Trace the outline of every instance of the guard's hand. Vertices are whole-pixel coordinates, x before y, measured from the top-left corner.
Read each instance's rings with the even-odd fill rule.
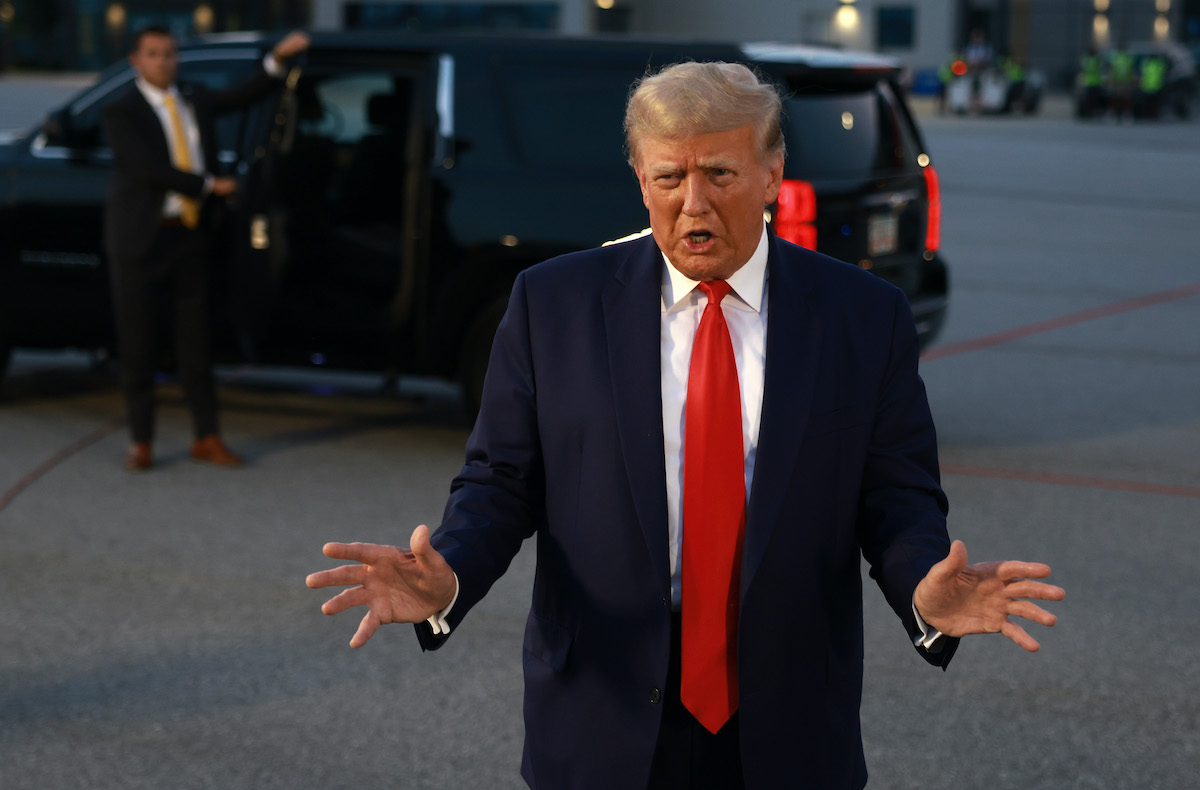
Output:
[[[308,49],[311,43],[309,36],[301,31],[293,31],[276,44],[272,53],[277,61],[284,61]]]
[[[914,595],[915,608],[927,624],[952,637],[981,633],[1001,633],[1032,653],[1041,647],[1024,629],[1010,618],[1019,617],[1047,626],[1054,626],[1058,617],[1026,599],[1062,601],[1066,595],[1062,588],[1032,580],[1047,577],[1051,571],[1050,566],[1040,563],[1012,561],[983,563],[968,565],[965,544],[955,540],[947,557],[933,567],[918,585]]]
[[[211,193],[215,196],[220,197],[228,197],[236,193],[238,185],[236,178],[228,176],[217,176],[213,178]]]
[[[382,624],[402,622],[412,623],[424,621],[450,604],[456,591],[456,581],[453,572],[440,553],[431,546],[428,526],[421,525],[412,533],[410,549],[406,551],[396,547],[361,543],[327,543],[322,552],[332,559],[348,560],[358,563],[310,574],[306,579],[307,586],[314,589],[331,586],[355,585],[330,599],[320,608],[324,614],[333,615],[355,606],[366,605],[368,609],[349,645],[356,648],[364,645]]]

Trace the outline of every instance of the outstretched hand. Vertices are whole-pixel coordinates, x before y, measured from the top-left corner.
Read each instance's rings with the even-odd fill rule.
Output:
[[[276,44],[273,50],[274,57],[279,61],[284,61],[308,49],[311,43],[309,36],[305,33],[301,31],[293,31],[286,36]]]
[[[1019,561],[991,562],[968,565],[965,544],[955,540],[946,559],[933,566],[917,587],[914,596],[915,606],[924,621],[944,634],[955,637],[979,633],[1001,633],[1032,653],[1041,647],[1012,617],[1020,617],[1047,626],[1054,626],[1058,617],[1026,599],[1063,600],[1066,592],[1059,587],[1032,580],[1047,577],[1052,569],[1045,564]]]
[[[349,645],[356,648],[366,644],[380,626],[389,623],[424,621],[450,604],[456,591],[456,582],[453,572],[442,556],[431,545],[429,528],[423,524],[414,530],[408,551],[396,547],[362,543],[327,543],[322,552],[328,557],[358,563],[310,574],[306,579],[306,585],[313,589],[334,586],[355,585],[326,601],[321,608],[324,614],[333,615],[356,606],[365,605],[369,607]]]

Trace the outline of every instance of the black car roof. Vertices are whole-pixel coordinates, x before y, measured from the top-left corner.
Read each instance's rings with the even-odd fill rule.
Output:
[[[714,59],[749,62],[792,72],[813,71],[884,75],[895,75],[901,68],[899,61],[875,54],[820,47],[770,42],[738,43],[680,37],[648,37],[621,35],[570,36],[532,33],[509,35],[458,33],[415,33],[400,31],[318,31],[311,33],[313,51],[389,52],[398,50],[435,53],[469,49],[474,52],[513,52],[550,54],[653,53],[655,60],[666,62],[687,59]],[[209,47],[258,47],[265,51],[279,36],[259,33],[231,33],[210,35],[190,39],[180,46],[184,50]]]

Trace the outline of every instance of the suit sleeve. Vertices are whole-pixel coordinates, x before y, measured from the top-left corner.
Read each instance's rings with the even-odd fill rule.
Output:
[[[876,417],[862,485],[857,529],[864,556],[872,567],[870,573],[913,639],[920,634],[912,609],[913,593],[930,568],[948,554],[950,544],[946,527],[948,504],[940,485],[936,435],[924,386],[918,374],[919,345],[908,302],[898,290],[895,295],[890,354],[878,397]],[[917,651],[930,663],[945,668],[957,648],[958,638],[942,637],[935,653],[918,646]]]
[[[494,340],[476,424],[467,445],[465,466],[454,480],[441,525],[433,536],[433,546],[443,554],[459,578],[459,596],[448,618],[452,631],[505,571],[527,537],[533,534],[544,519],[544,473],[537,414],[537,388],[532,356],[529,303],[524,272],[515,282],[510,301]],[[423,649],[437,649],[447,637],[434,635],[426,622],[415,625]]]
[[[218,116],[241,109],[266,96],[279,82],[265,71],[260,63],[250,75],[230,87],[214,91],[204,91],[204,100],[212,113]]]
[[[104,109],[101,121],[105,137],[113,151],[115,168],[127,178],[141,183],[150,190],[173,191],[195,197],[202,195],[205,183],[204,176],[186,172],[173,167],[170,161],[156,155],[153,148],[145,144],[146,129],[138,126],[127,102],[115,102]]]

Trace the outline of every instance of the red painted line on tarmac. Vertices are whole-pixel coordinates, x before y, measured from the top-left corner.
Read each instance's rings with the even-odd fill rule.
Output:
[[[936,347],[921,354],[921,361],[926,362],[992,347],[1038,334],[1172,301],[1200,294],[1200,282],[1182,286],[1076,312],[969,340]]]
[[[1113,479],[1016,470],[1011,469],[949,464],[942,464],[941,471],[946,474],[967,476],[1089,488],[1116,491],[1123,491],[1200,499],[1200,487],[1170,485]]]
[[[11,502],[24,491],[64,461],[111,434],[125,425],[125,419],[114,421],[99,428],[60,450],[24,476],[12,486],[0,494],[0,512],[4,511]]]

